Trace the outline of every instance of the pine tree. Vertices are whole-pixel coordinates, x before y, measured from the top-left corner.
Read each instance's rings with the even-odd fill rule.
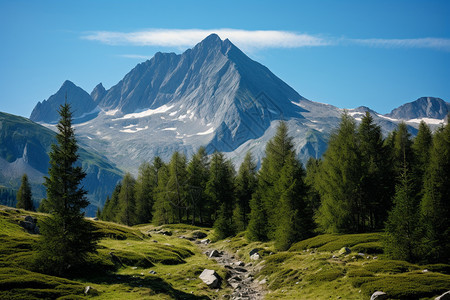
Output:
[[[268,241],[267,224],[267,219],[268,219],[260,191],[258,190],[254,193],[250,202],[250,212],[249,223],[247,228],[247,232],[246,236],[249,241]]]
[[[172,207],[170,203],[171,196],[171,192],[167,190],[167,184],[169,180],[169,171],[167,165],[162,164],[158,171],[158,182],[155,193],[156,197],[153,209],[154,210],[152,222],[157,225],[172,223],[174,222],[174,215]]]
[[[140,224],[145,223],[149,223],[152,219],[152,212],[154,201],[153,191],[156,186],[157,181],[156,176],[157,173],[154,166],[152,166],[148,163],[143,163],[139,168],[139,172],[135,187],[136,203],[136,221]]]
[[[185,155],[178,153],[180,152],[175,151],[172,156],[168,166],[169,177],[166,186],[166,199],[169,201],[178,223],[181,223],[183,220],[183,215],[187,212],[189,208],[189,204],[187,200],[187,170],[186,159]]]
[[[420,197],[422,197],[424,191],[423,184],[426,179],[425,175],[427,168],[429,164],[430,156],[430,151],[433,143],[432,142],[433,137],[430,129],[428,125],[422,120],[419,126],[419,130],[417,135],[414,139],[412,144],[412,148],[415,159],[413,167],[415,176],[415,184],[419,193]]]
[[[384,145],[380,126],[374,124],[373,119],[369,112],[366,112],[358,128],[358,148],[360,156],[361,168],[360,188],[361,192],[359,207],[359,213],[361,221],[361,231],[382,229],[384,227],[385,217],[391,206],[391,197],[394,191],[391,183],[393,175],[391,171],[389,161],[386,157],[388,157],[388,150]]]
[[[50,154],[50,161],[49,176],[45,178],[45,186],[47,190],[46,207],[51,215],[39,222],[41,236],[38,245],[38,251],[36,265],[45,272],[60,275],[69,273],[85,263],[88,254],[96,251],[97,238],[93,233],[93,225],[84,219],[84,215],[82,211],[89,203],[86,197],[87,192],[79,186],[86,175],[80,166],[76,166],[78,158],[77,152],[78,148],[72,124],[72,114],[70,110],[70,105],[66,103],[60,107],[59,113],[61,117],[57,126],[58,132],[56,136],[57,144],[53,144]]]
[[[316,159],[312,157],[310,157],[307,162],[306,167],[306,171],[305,184],[307,185],[309,206],[314,214],[316,213],[320,206],[321,202],[319,191],[317,187],[319,180],[320,170],[322,162],[320,159]]]
[[[278,221],[276,229],[275,242],[276,248],[280,250],[286,250],[295,242],[310,237],[313,225],[312,212],[307,202],[307,187],[304,181],[305,173],[301,164],[295,157],[295,153],[291,153],[291,155],[287,158],[286,163],[281,171],[280,177],[275,186],[281,196],[279,200],[277,216]]]
[[[19,208],[26,210],[32,211],[35,209],[34,208],[32,200],[32,195],[31,188],[28,181],[28,177],[26,173],[22,176],[21,185],[17,193],[17,203],[16,207]]]
[[[111,198],[107,197],[103,210],[101,214],[101,219],[105,221],[112,221],[117,222],[118,213],[119,195],[121,188],[121,182],[119,182],[115,187],[112,194]]]
[[[231,228],[234,202],[234,169],[230,161],[226,160],[222,152],[214,152],[211,158],[209,179],[206,186],[206,193],[210,200],[211,210],[213,212],[214,226],[217,236],[221,238],[228,236],[233,233],[227,227]]]
[[[450,263],[450,166],[450,127],[448,124],[443,128],[438,129],[434,136],[428,166],[426,170],[424,189],[424,195],[421,204],[422,222],[425,226],[425,231],[426,247],[428,255],[428,259],[432,262]]]
[[[285,122],[279,122],[275,136],[266,144],[265,156],[262,161],[262,163],[258,178],[258,185],[257,189],[261,198],[263,204],[264,214],[267,218],[266,225],[267,229],[266,230],[269,239],[275,239],[276,235],[276,230],[279,219],[278,218],[278,207],[281,195],[279,190],[273,188],[280,177],[280,173],[289,157],[294,151],[294,146],[292,141],[292,137],[288,136],[288,128]]]
[[[256,164],[253,159],[251,152],[247,152],[243,162],[240,167],[236,179],[236,199],[237,201],[235,209],[236,213],[233,219],[239,223],[238,230],[242,232],[242,224],[244,228],[248,225],[248,216],[250,212],[250,201],[254,192],[255,192],[257,185],[256,168]]]
[[[208,180],[209,174],[209,163],[208,158],[205,147],[200,147],[196,154],[192,158],[187,167],[188,185],[188,199],[190,202],[192,217],[193,225],[198,217],[200,224],[205,224],[205,217],[209,214],[206,210],[207,206],[207,197],[205,193],[206,188],[206,184]]]
[[[346,113],[342,117],[340,125],[337,131],[332,134],[329,140],[328,148],[324,155],[318,185],[319,190],[322,197],[321,205],[316,214],[316,221],[322,231],[330,233],[353,233],[361,231],[361,227],[362,222],[360,214],[361,192],[359,181],[361,177],[361,166],[360,155],[358,150],[355,120],[350,116]]]
[[[413,188],[412,180],[409,175],[406,163],[404,161],[404,168],[399,182],[396,187],[396,192],[394,198],[394,206],[389,214],[385,229],[385,251],[391,258],[395,259],[404,260],[412,262],[417,260],[420,252],[421,231],[419,209],[419,202]]]
[[[122,181],[120,192],[118,196],[118,211],[117,220],[121,223],[130,226],[137,224],[136,208],[135,187],[136,181],[130,173],[126,173]]]

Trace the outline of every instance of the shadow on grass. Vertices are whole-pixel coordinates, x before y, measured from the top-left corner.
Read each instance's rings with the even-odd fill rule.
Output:
[[[149,288],[156,294],[166,294],[170,296],[174,299],[199,300],[206,300],[211,298],[204,296],[198,296],[175,289],[171,285],[160,278],[155,276],[143,276],[121,275],[115,275],[114,274],[102,276],[89,278],[85,278],[90,282],[98,284],[121,284],[126,285],[132,287],[142,287]]]

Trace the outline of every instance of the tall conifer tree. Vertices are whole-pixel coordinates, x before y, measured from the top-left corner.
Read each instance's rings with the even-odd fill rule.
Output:
[[[126,173],[122,181],[120,192],[118,196],[118,213],[117,220],[121,223],[130,226],[135,225],[137,221],[136,208],[135,186],[136,182],[132,175],[130,173]]]
[[[21,181],[21,185],[18,190],[16,198],[17,198],[17,203],[16,207],[19,208],[26,210],[32,211],[34,210],[34,206],[32,200],[32,196],[31,187],[30,187],[27,174],[23,174]]]
[[[321,171],[319,184],[319,188],[322,199],[321,205],[316,215],[316,220],[321,230],[325,232],[334,233],[353,233],[361,230],[361,222],[358,205],[361,203],[361,194],[359,182],[361,175],[361,168],[360,155],[358,150],[355,120],[350,116],[346,113],[342,117],[340,125],[337,131],[332,134],[329,141],[328,148],[324,155]]]
[[[141,224],[151,222],[152,218],[152,211],[154,202],[154,198],[153,193],[157,181],[155,178],[157,173],[154,166],[150,165],[149,163],[145,162],[139,168],[139,172],[135,187],[136,203],[136,214],[137,222]]]
[[[422,222],[425,226],[426,249],[429,255],[428,259],[433,262],[450,263],[450,167],[450,126],[447,124],[444,128],[440,128],[435,134],[430,152],[430,160],[426,171],[424,187],[424,195],[421,204]]]
[[[248,224],[248,216],[250,212],[250,201],[254,192],[255,192],[257,185],[256,168],[256,164],[253,159],[251,152],[247,152],[243,162],[240,167],[236,179],[236,203],[234,217],[235,222],[241,225],[236,229],[240,231],[245,230],[245,228]]]
[[[385,250],[391,258],[413,262],[417,260],[420,252],[421,234],[419,207],[419,202],[413,188],[413,184],[408,172],[407,164],[404,162],[404,168],[396,188],[396,192],[394,198],[393,208],[389,214],[385,229],[386,234],[385,243]]]
[[[66,103],[59,108],[60,119],[57,128],[58,132],[56,136],[57,144],[53,144],[50,154],[50,161],[49,176],[45,178],[45,186],[47,190],[47,197],[44,205],[51,215],[39,222],[41,235],[38,247],[37,265],[45,272],[63,275],[78,267],[84,263],[88,254],[96,251],[97,238],[93,233],[93,225],[84,219],[84,215],[82,211],[89,203],[86,197],[87,192],[80,186],[82,181],[86,175],[80,166],[77,166],[78,156],[77,152],[78,148],[72,124],[72,114],[70,110],[70,105]]]
[[[209,174],[209,162],[205,147],[200,147],[196,154],[192,158],[187,167],[188,185],[188,201],[190,202],[192,217],[192,223],[194,224],[198,218],[200,223],[204,224],[206,218],[204,217],[208,215],[207,211],[207,197],[205,193],[206,189],[206,184],[208,180]]]

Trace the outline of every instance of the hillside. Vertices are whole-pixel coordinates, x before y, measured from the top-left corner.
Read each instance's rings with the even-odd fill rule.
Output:
[[[384,257],[380,234],[322,235],[294,244],[288,251],[276,253],[272,243],[249,243],[242,235],[199,247],[193,234],[200,231],[212,236],[210,229],[184,225],[170,225],[159,227],[148,225],[129,227],[107,222],[93,221],[98,231],[102,235],[98,254],[91,258],[89,274],[73,278],[58,278],[30,271],[34,245],[38,239],[37,235],[28,233],[18,224],[27,214],[41,220],[45,215],[0,206],[0,298],[5,299],[23,299],[67,297],[71,299],[83,297],[85,288],[91,286],[90,297],[97,299],[215,299],[228,297],[239,289],[239,284],[234,286],[235,270],[243,269],[252,272],[248,278],[265,293],[265,299],[328,299],[332,298],[347,299],[366,299],[377,289],[387,293],[391,299],[432,299],[450,289],[450,265],[421,265],[389,260]],[[214,269],[224,279],[219,289],[210,289],[198,278],[204,268]],[[239,268],[232,264],[224,264],[224,258],[236,260],[244,261],[244,267]],[[202,251],[210,251],[219,249],[219,257],[210,260]],[[255,248],[261,256],[261,260],[251,260],[249,252]],[[349,247],[349,253],[340,253],[343,247]]]
[[[31,185],[35,204],[38,204],[41,199],[45,197],[45,191],[42,185],[44,181],[44,176],[48,174],[49,158],[48,154],[52,144],[56,142],[55,136],[55,132],[43,126],[33,122],[25,118],[0,112],[0,184],[8,188],[18,189],[22,175],[27,172]],[[80,162],[87,175],[83,182],[84,187],[88,191],[88,195],[91,205],[88,209],[88,214],[93,216],[98,206],[102,206],[105,200],[122,176],[122,172],[103,156],[97,152],[81,144],[79,150]]]

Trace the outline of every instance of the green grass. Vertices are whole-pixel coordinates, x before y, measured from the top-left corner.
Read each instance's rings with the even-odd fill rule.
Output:
[[[0,206],[0,299],[85,299],[84,288],[89,285],[98,291],[97,299],[220,299],[231,292],[225,281],[217,292],[208,288],[198,277],[204,268],[213,269],[223,278],[227,278],[227,270],[202,254],[196,244],[179,236],[190,237],[196,231],[204,232],[210,237],[214,235],[213,230],[184,224],[168,225],[158,227],[149,224],[130,227],[108,222],[92,221],[101,237],[97,254],[91,255],[83,276],[68,278],[54,277],[32,271],[33,247],[38,241],[38,236],[28,233],[17,224],[28,214],[41,219],[43,214],[26,212]],[[450,289],[450,266],[445,264],[421,265],[388,259],[382,254],[375,260],[357,255],[358,251],[377,255],[383,250],[380,241],[381,235],[376,233],[352,235],[322,235],[294,244],[289,251],[276,252],[272,243],[250,242],[245,239],[246,234],[242,233],[235,237],[212,243],[209,247],[236,253],[236,258],[254,264],[258,271],[255,280],[266,280],[266,286],[270,292],[266,294],[266,299],[361,299],[367,299],[374,290],[384,290],[394,299],[430,299]],[[332,258],[341,247],[350,247],[353,254]],[[251,261],[249,251],[256,248],[263,257],[261,261]],[[160,229],[172,231],[172,237],[156,233]],[[110,251],[119,259],[120,263],[111,259]]]
[[[92,221],[101,239],[99,243],[98,253],[90,255],[83,274],[73,278],[61,278],[33,272],[34,245],[38,242],[38,235],[29,234],[18,224],[27,215],[42,219],[44,214],[23,211],[0,206],[0,299],[85,299],[84,288],[89,285],[99,292],[95,299],[209,299],[221,296],[230,292],[224,280],[222,288],[217,292],[208,288],[198,277],[204,268],[214,269],[225,279],[227,275],[227,270],[205,256],[191,241],[177,237],[182,233],[188,235],[198,230],[209,234],[210,229],[186,225],[175,225],[165,226],[164,230],[172,230],[175,234],[171,237],[147,232],[153,225],[130,227],[108,222]],[[121,263],[112,260],[110,252],[114,253]],[[156,271],[156,275],[149,274],[149,270]]]
[[[367,277],[361,278],[355,278],[353,281],[353,286],[361,288],[366,296],[370,296],[374,292],[378,290],[386,292],[392,299],[417,299],[436,296],[450,289],[450,275],[446,275],[437,273],[420,273],[405,273],[388,276]]]
[[[47,299],[49,298],[54,299],[65,296],[75,299],[77,295],[82,295],[84,291],[84,287],[82,284],[72,280],[45,275],[14,267],[15,268],[0,268],[0,299]]]
[[[315,237],[301,241],[292,245],[289,251],[298,251],[310,249],[317,249],[317,251],[337,251],[344,247],[348,247],[353,251],[357,252],[365,246],[368,249],[380,249],[375,251],[382,251],[381,244],[382,235],[379,233],[369,233],[367,234],[344,234],[340,235],[336,234],[327,234],[319,235]],[[374,252],[379,253],[381,252]]]

